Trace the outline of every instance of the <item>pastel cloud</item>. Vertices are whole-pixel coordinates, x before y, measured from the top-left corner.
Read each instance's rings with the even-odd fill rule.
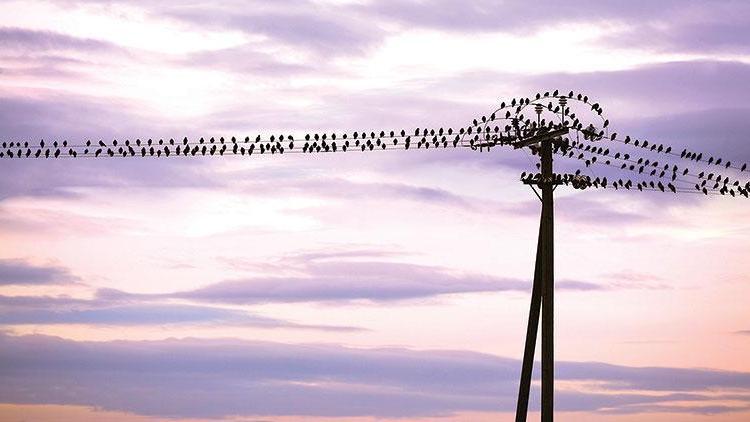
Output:
[[[78,277],[74,276],[69,269],[60,266],[52,265],[37,265],[29,263],[23,260],[13,259],[0,259],[0,286],[13,285],[37,285],[64,284],[77,281]]]
[[[523,28],[539,29],[545,25],[554,25],[561,21],[569,22],[614,19],[631,20],[654,14],[667,15],[674,12],[677,2],[669,1],[658,5],[645,1],[638,1],[638,7],[586,0],[564,5],[556,2],[543,2],[535,4],[519,3],[498,4],[490,0],[441,0],[429,4],[404,0],[392,0],[375,3],[371,3],[364,7],[387,18],[394,19],[413,25],[418,25],[444,30],[479,32],[493,31],[502,32],[518,31]]]
[[[162,325],[196,325],[209,326],[214,325],[276,329],[314,330],[333,332],[357,332],[365,329],[351,326],[304,324],[260,315],[242,310],[217,307],[170,303],[125,301],[109,297],[101,297],[93,299],[80,299],[68,297],[40,296],[0,296],[0,325],[8,326],[29,325],[50,325],[73,324],[93,326],[126,326],[130,327]]]
[[[3,113],[0,124],[3,130],[4,140],[26,140],[37,143],[40,139],[80,141],[87,139],[130,137],[148,131],[150,136],[158,139],[159,135],[174,135],[174,127],[166,127],[155,119],[145,116],[134,102],[121,99],[104,99],[96,96],[63,94],[53,91],[43,91],[20,96],[6,94],[0,97],[0,109]]]
[[[336,262],[314,265],[306,277],[272,278],[262,278],[220,282],[197,290],[175,293],[176,297],[194,300],[236,303],[328,301],[370,300],[377,301],[405,300],[454,293],[505,291],[522,291],[528,289],[529,284],[525,281],[478,275],[458,275],[444,269],[408,264],[381,262]]]
[[[442,30],[465,31],[488,31],[511,32],[523,29],[541,30],[548,26],[579,23],[604,22],[628,25],[628,30],[615,31],[616,35],[604,39],[616,45],[641,46],[647,39],[650,45],[673,51],[745,51],[747,43],[742,41],[748,36],[741,16],[747,13],[746,5],[731,1],[704,2],[698,1],[662,1],[657,3],[646,1],[637,1],[624,4],[584,0],[563,4],[556,2],[498,4],[487,0],[460,1],[456,0],[443,0],[429,4],[407,1],[387,1],[374,3],[368,8],[388,18],[398,19],[408,24],[425,26]]]
[[[74,309],[85,308],[90,306],[92,302],[87,299],[76,298],[68,296],[14,296],[0,295],[0,307],[3,311],[14,310],[27,310]]]
[[[365,416],[389,417],[438,416],[464,411],[511,411],[514,406],[519,365],[517,360],[463,351],[417,351],[399,348],[379,349],[355,349],[332,345],[310,345],[228,340],[185,340],[93,342],[78,342],[51,337],[0,335],[0,392],[5,399],[15,403],[36,404],[75,404],[156,416],[218,418],[230,415]],[[747,410],[750,400],[750,373],[701,369],[641,368],[593,363],[559,362],[559,381],[581,381],[604,386],[604,391],[560,389],[557,400],[559,410],[636,414],[667,409],[672,413],[695,414],[734,412]],[[158,393],[170,390],[169,396]]]
[[[97,51],[106,50],[114,48],[111,44],[98,40],[82,38],[67,35],[50,31],[33,30],[22,28],[4,27],[0,27],[0,46],[6,51],[18,51],[23,52],[32,51],[36,52],[53,50],[54,51],[68,50],[79,51]]]
[[[748,99],[735,89],[738,84],[746,84],[750,78],[750,65],[742,61],[714,60],[704,60],[676,61],[650,64],[631,69],[592,72],[564,73],[553,72],[531,77],[525,82],[530,88],[542,86],[557,86],[564,90],[567,87],[586,87],[586,93],[599,101],[605,106],[605,111],[616,112],[621,108],[607,107],[606,100],[642,105],[649,114],[672,114],[676,111],[695,110],[703,110],[715,108],[724,109],[730,104],[735,106],[748,106]],[[627,107],[619,113],[629,115],[631,120],[637,120],[639,116]]]
[[[226,326],[265,328],[273,329],[278,328],[343,332],[361,331],[362,329],[354,327],[324,325],[302,324],[256,315],[242,311],[202,306],[167,304],[145,304],[102,307],[90,309],[48,309],[20,310],[8,312],[0,311],[0,325],[44,325],[79,324],[97,326],[139,326],[185,324],[190,325],[219,324]]]
[[[239,29],[252,34],[263,34],[281,44],[335,53],[348,52],[364,52],[368,46],[382,42],[390,31],[384,30],[396,23],[405,28],[421,28],[458,33],[476,32],[517,33],[522,30],[539,31],[562,23],[611,24],[620,25],[620,29],[602,39],[602,43],[616,46],[639,47],[647,40],[653,48],[671,51],[686,52],[745,51],[747,32],[736,8],[744,6],[731,1],[719,1],[708,4],[700,1],[661,1],[658,5],[645,0],[625,5],[585,0],[563,5],[555,2],[498,4],[487,0],[443,0],[429,3],[395,0],[354,4],[316,3],[305,1],[284,2],[278,7],[257,3],[252,6],[252,13],[218,5],[207,7],[183,7],[170,3],[160,8],[163,15],[196,23]]]
[[[222,5],[210,5],[202,7],[183,7],[175,3],[162,8],[162,15],[196,24],[235,29],[255,35],[263,35],[282,45],[297,47],[331,55],[346,53],[361,53],[381,37],[379,27],[371,25],[363,25],[366,21],[355,19],[350,15],[342,15],[339,7],[305,1],[287,1],[275,3],[255,2],[252,6],[239,8]]]
[[[305,253],[280,258],[276,261],[266,262],[254,269],[274,273],[291,273],[284,276],[261,276],[217,282],[198,289],[159,294],[144,294],[130,293],[112,289],[100,289],[97,293],[98,300],[125,301],[149,301],[169,299],[178,299],[204,303],[216,303],[242,305],[270,303],[294,303],[303,302],[346,303],[357,301],[367,301],[386,304],[390,302],[429,298],[451,294],[513,292],[528,292],[531,287],[531,281],[483,274],[461,272],[442,267],[372,259],[377,256],[387,257],[393,253],[383,254],[378,251],[354,250],[349,252]],[[556,288],[562,291],[602,291],[626,289],[659,288],[647,283],[634,283],[625,276],[609,275],[606,281],[595,282],[565,279],[556,281]]]

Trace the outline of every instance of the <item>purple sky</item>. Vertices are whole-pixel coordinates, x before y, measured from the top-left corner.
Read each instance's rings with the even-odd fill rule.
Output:
[[[533,160],[522,151],[429,151],[145,160],[0,160],[0,419],[96,421],[230,420],[245,421],[510,421],[517,391],[539,217],[539,200],[516,179],[521,171],[533,171]],[[750,162],[750,3],[743,1],[576,1],[560,2],[301,0],[261,1],[49,1],[0,1],[0,137],[3,141],[149,139],[338,131],[460,127],[498,107],[500,100],[554,90],[584,92],[602,104],[618,133]],[[672,196],[564,189],[556,192],[557,408],[562,421],[743,421],[750,418],[750,326],[748,267],[750,220],[746,202],[693,195]],[[532,408],[538,407],[538,378],[532,386]],[[609,175],[612,171],[593,165],[591,176]]]

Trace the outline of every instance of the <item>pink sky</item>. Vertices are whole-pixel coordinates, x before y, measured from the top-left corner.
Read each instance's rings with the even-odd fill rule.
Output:
[[[512,421],[525,332],[540,203],[517,176],[534,163],[520,151],[429,151],[145,160],[0,160],[0,420],[140,421],[191,420],[267,421]],[[496,2],[480,0],[396,1],[320,0],[175,2],[50,0],[0,2],[0,139],[14,141],[217,136],[461,126],[495,109],[500,100],[554,89],[583,91],[603,104],[618,132],[728,157],[735,162],[750,161],[747,141],[750,75],[750,5],[738,1]],[[556,310],[557,406],[560,421],[741,421],[750,419],[750,284],[747,280],[750,222],[747,201],[717,197],[561,189],[556,192]]]

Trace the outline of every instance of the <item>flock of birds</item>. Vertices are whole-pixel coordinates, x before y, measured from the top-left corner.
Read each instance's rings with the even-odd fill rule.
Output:
[[[497,119],[497,113],[508,107],[503,118],[511,122],[501,130],[516,134],[516,138],[523,138],[525,134],[567,128],[572,135],[562,140],[554,146],[554,153],[584,165],[572,174],[556,175],[556,182],[581,189],[590,188],[607,188],[644,191],[648,190],[675,193],[695,193],[750,197],[750,182],[740,180],[741,174],[749,168],[746,163],[733,165],[731,161],[687,149],[678,152],[668,145],[628,137],[618,137],[618,133],[609,131],[609,120],[604,117],[602,108],[598,103],[590,102],[587,96],[570,92],[564,96],[555,91],[551,93],[537,94],[534,99],[512,100],[510,104],[504,104],[488,119],[483,117],[481,125],[485,136],[473,139],[482,146],[493,143],[487,132],[495,132],[495,127],[487,123]],[[598,116],[601,126],[599,130],[592,122],[586,126],[568,105],[572,101],[586,106],[589,115]],[[597,177],[583,174],[585,170],[596,166],[605,166],[612,170],[608,173],[621,174],[628,172],[639,179]],[[522,174],[523,182],[530,183],[540,180],[540,174]],[[524,110],[532,104],[537,115],[536,121],[524,116]],[[556,118],[549,121],[540,118],[543,112],[550,113]],[[504,145],[514,143],[506,138],[496,137]],[[623,145],[631,149],[625,151],[619,150]]]
[[[535,135],[565,128],[569,133],[554,144],[554,154],[573,163],[574,173],[555,174],[555,183],[567,185],[580,189],[595,188],[682,193],[695,193],[750,197],[750,182],[740,180],[740,175],[747,170],[747,165],[685,149],[679,152],[670,146],[637,139],[611,132],[602,107],[585,96],[571,91],[566,95],[556,91],[536,94],[533,98],[512,99],[487,116],[483,116],[465,127],[391,131],[309,134],[297,138],[293,135],[278,135],[238,138],[160,139],[86,142],[75,145],[66,141],[40,142],[35,146],[26,141],[7,141],[0,144],[0,159],[46,158],[149,157],[176,157],[236,155],[240,156],[358,151],[462,148],[483,151],[506,146],[514,147],[521,141]],[[538,183],[542,176],[538,173],[522,173],[521,180],[528,184]],[[610,177],[596,176],[593,172],[599,167],[609,168]],[[574,112],[582,108],[591,122],[585,121]],[[637,179],[611,177],[612,173],[621,175],[627,172]],[[540,154],[533,144],[530,148],[532,154]],[[529,108],[534,112],[529,118]],[[622,151],[621,146],[631,150]]]

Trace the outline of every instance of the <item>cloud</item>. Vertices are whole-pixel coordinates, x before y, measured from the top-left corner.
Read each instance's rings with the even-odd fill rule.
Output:
[[[14,296],[0,295],[0,307],[3,311],[10,310],[56,309],[76,309],[90,307],[92,303],[90,300],[71,297],[69,296]]]
[[[693,60],[650,64],[632,69],[606,71],[571,73],[548,73],[526,78],[522,85],[531,90],[559,88],[564,91],[581,87],[590,97],[600,101],[607,112],[607,105],[621,103],[642,106],[648,111],[647,115],[653,115],[654,108],[660,108],[660,114],[673,114],[675,110],[679,112],[743,106],[748,106],[748,98],[735,88],[750,83],[750,65],[743,62],[715,60]],[[617,110],[613,107],[609,107],[610,111]],[[613,125],[620,122],[612,120]],[[639,117],[635,113],[634,120]]]
[[[176,63],[182,66],[200,66],[213,69],[223,69],[245,75],[269,78],[291,77],[320,70],[316,63],[312,63],[293,58],[283,60],[276,56],[256,50],[250,43],[241,46],[217,50],[204,51],[192,54]]]
[[[548,26],[579,22],[596,23],[614,20],[636,22],[645,17],[667,16],[678,11],[688,3],[700,4],[696,1],[683,2],[674,0],[663,1],[658,4],[644,0],[633,1],[627,4],[601,2],[594,0],[580,0],[562,4],[558,2],[550,1],[532,4],[515,2],[502,4],[489,0],[439,0],[428,3],[405,0],[387,0],[365,4],[362,8],[381,15],[388,19],[395,19],[409,24],[435,28],[441,30],[479,32],[515,32],[520,29],[535,30]]]
[[[454,33],[480,33],[531,34],[548,28],[582,24],[599,26],[605,35],[595,42],[602,46],[675,53],[701,53],[705,55],[746,52],[750,31],[745,30],[747,6],[730,0],[707,3],[695,0],[650,2],[641,0],[625,4],[584,0],[564,3],[546,2],[529,4],[516,2],[499,4],[491,0],[441,0],[429,2],[405,0],[392,0],[365,2],[322,2],[303,0],[290,0],[273,2],[224,0],[210,3],[106,1],[138,7],[150,18],[175,21],[182,25],[226,33],[230,31],[244,33],[248,40],[244,45],[221,51],[210,51],[186,58],[184,64],[228,69],[239,74],[271,77],[278,75],[286,77],[307,70],[324,68],[329,77],[335,74],[335,66],[327,66],[331,59],[343,56],[365,56],[384,44],[389,36],[417,29]],[[4,28],[0,34],[10,46],[37,46],[41,49],[96,51],[112,48],[108,43],[44,31],[34,31],[21,28]],[[87,2],[58,0],[63,7]]]
[[[382,43],[391,32],[417,28],[424,28],[441,32],[484,33],[533,33],[547,28],[582,23],[607,27],[607,35],[600,40],[602,45],[628,48],[690,53],[745,52],[750,32],[746,30],[747,5],[735,1],[723,0],[708,3],[697,0],[669,0],[656,3],[644,0],[632,1],[626,4],[588,0],[579,0],[562,4],[558,2],[526,3],[515,2],[499,4],[491,0],[440,0],[429,2],[405,0],[386,0],[374,2],[339,3],[292,0],[271,3],[255,1],[249,3],[227,0],[206,5],[167,1],[157,3],[133,2],[153,15],[174,19],[192,25],[242,31],[250,35],[267,37],[276,46],[296,48],[329,55],[362,54]],[[81,1],[57,0],[64,5]]]
[[[498,3],[491,0],[441,0],[429,2],[402,0],[386,0],[358,5],[354,8],[389,22],[396,21],[407,27],[419,27],[452,32],[492,32],[517,34],[521,31],[528,33],[552,27],[582,24],[609,26],[607,34],[599,43],[611,46],[674,52],[710,53],[723,52],[746,52],[750,33],[747,29],[747,14],[750,9],[747,5],[731,0],[708,2],[698,0],[678,1],[672,0],[656,2],[641,0],[624,3],[581,0],[562,3],[552,1],[531,3],[519,2]]]
[[[288,178],[275,175],[256,175],[252,182],[244,187],[243,191],[254,194],[261,193],[265,195],[284,195],[302,194],[330,198],[362,199],[401,200],[428,204],[467,211],[485,212],[489,210],[496,211],[515,212],[516,208],[511,205],[506,206],[502,203],[484,200],[466,195],[459,194],[442,188],[395,182],[357,182],[335,177],[302,177]]]
[[[555,200],[556,212],[556,218],[560,221],[568,221],[586,224],[600,224],[605,220],[609,226],[618,225],[640,223],[659,214],[658,210],[649,215],[643,212],[636,212],[612,203],[614,202],[600,199],[591,199],[591,195],[584,193],[578,193],[578,194],[556,198]],[[533,201],[527,204],[530,213],[540,208],[539,201]]]
[[[231,340],[174,339],[154,341],[79,342],[37,335],[16,337],[0,334],[0,393],[6,402],[30,404],[76,404],[140,414],[179,418],[217,418],[230,415],[364,416],[391,417],[439,416],[464,411],[511,411],[514,407],[520,361],[467,351],[412,350],[399,348],[357,349],[333,345],[287,344]],[[673,413],[700,414],[711,408],[716,412],[746,411],[750,400],[750,374],[741,372],[671,368],[638,368],[597,363],[558,362],[558,380],[572,382],[584,381],[606,386],[604,390],[566,388],[561,381],[557,396],[558,409],[600,412],[640,413],[663,407]]]
[[[747,389],[750,381],[750,373],[705,369],[689,368],[639,367],[628,367],[603,363],[583,362],[568,362],[560,367],[559,372],[561,379],[574,380],[603,380],[603,389],[615,391],[625,389],[666,392],[671,391],[678,391],[682,392],[708,389]]]
[[[678,52],[711,54],[722,53],[747,54],[750,43],[750,33],[747,29],[747,18],[750,8],[746,3],[731,1],[720,1],[718,2],[703,2],[687,4],[682,10],[672,11],[670,20],[659,19],[655,16],[640,22],[632,22],[632,26],[626,30],[605,37],[602,41],[608,45],[639,48],[664,52]]]
[[[270,3],[264,2],[242,3],[242,8],[231,2],[200,6],[192,5],[185,7],[175,3],[161,8],[160,12],[163,16],[203,26],[239,30],[252,35],[263,35],[281,46],[301,49],[327,55],[361,54],[382,38],[382,31],[378,25],[354,13],[344,14],[341,7],[306,1],[295,0]]]
[[[309,195],[317,197],[351,200],[378,201],[402,201],[420,203],[464,213],[474,213],[478,215],[497,215],[538,218],[540,211],[539,201],[531,194],[528,200],[520,201],[481,197],[461,193],[459,188],[448,189],[427,184],[419,184],[400,182],[373,182],[354,181],[332,176],[292,177],[276,174],[260,174],[253,172],[236,175],[250,182],[243,182],[242,191],[249,194],[269,196]],[[610,225],[639,223],[647,219],[651,219],[665,211],[660,207],[649,207],[648,213],[634,211],[618,202],[591,197],[587,192],[558,197],[556,201],[557,216],[562,220],[583,224],[598,224],[602,221],[607,221]],[[457,166],[470,163],[487,167],[486,171],[496,171],[499,165],[509,165],[493,161],[490,154],[475,154],[473,160],[469,157],[455,158],[450,163]],[[421,155],[427,159],[420,162],[415,161],[410,167],[421,165],[428,166],[431,161],[430,155]],[[376,170],[380,172],[389,173],[387,167]],[[529,170],[525,167],[519,166],[517,170]],[[496,156],[503,156],[502,152],[498,150]],[[472,171],[484,171],[482,168]]]
[[[92,299],[80,299],[64,296],[60,297],[44,296],[8,296],[0,295],[0,325],[43,325],[76,324],[107,326],[137,326],[182,324],[195,325],[213,324],[225,326],[248,327],[273,329],[277,328],[339,332],[349,332],[364,331],[363,328],[339,325],[302,324],[291,321],[266,317],[242,310],[217,307],[155,302],[139,303],[121,296],[105,295]]]
[[[19,259],[0,259],[0,286],[7,285],[37,285],[60,284],[65,284],[78,281],[78,277],[74,276],[67,268],[51,265],[35,265]]]
[[[217,187],[220,183],[211,173],[204,171],[205,161],[199,160],[118,160],[104,159],[100,160],[61,160],[57,161],[41,160],[4,161],[0,175],[13,175],[13,177],[3,177],[0,181],[0,200],[16,197],[61,197],[73,199],[83,194],[77,188],[108,188],[125,192],[130,189],[147,188],[178,188],[182,187],[197,188]]]
[[[672,114],[641,119],[627,123],[639,133],[647,133],[650,139],[656,139],[669,144],[678,145],[678,149],[687,148],[693,151],[700,151],[710,156],[717,156],[732,160],[736,165],[741,163],[750,162],[750,147],[744,140],[750,130],[750,122],[747,118],[750,114],[750,104],[745,108],[715,108],[704,110]],[[725,170],[717,167],[718,171]]]
[[[56,32],[35,30],[11,27],[0,27],[0,74],[13,79],[27,80],[33,78],[43,81],[69,81],[84,77],[83,70],[106,57],[108,60],[114,54],[122,55],[125,51],[108,42],[92,39],[75,37]]]
[[[80,38],[50,31],[45,31],[33,30],[22,28],[0,27],[0,47],[5,52],[11,50],[24,52],[31,50],[36,52],[43,51],[58,51],[62,50],[89,51],[98,51],[115,49],[115,47],[109,43],[93,39]]]
[[[143,113],[143,109],[134,103],[114,98],[99,98],[91,96],[62,94],[55,92],[30,89],[27,96],[11,96],[7,94],[0,96],[0,128],[3,132],[3,140],[23,140],[36,141],[43,139],[61,141],[65,139],[79,141],[87,139],[114,138],[120,137],[131,138],[142,132],[157,139],[176,132],[173,127],[167,127],[156,119],[148,117]]]
[[[308,265],[303,276],[261,277],[223,281],[199,289],[159,295],[131,295],[123,292],[101,291],[103,299],[121,296],[139,298],[176,298],[202,302],[242,304],[312,302],[343,302],[361,300],[383,302],[432,297],[445,294],[510,291],[527,291],[531,286],[527,281],[482,275],[470,275],[455,273],[442,268],[390,262],[360,261],[341,261],[335,262],[315,263]]]
[[[377,251],[355,250],[339,254],[333,251],[318,253],[304,253],[282,257],[275,261],[265,261],[257,265],[251,262],[239,262],[235,260],[228,262],[234,269],[258,271],[283,275],[265,276],[221,281],[198,289],[159,294],[145,294],[131,293],[113,289],[99,289],[96,296],[101,300],[128,301],[147,301],[177,299],[203,303],[216,303],[240,305],[267,303],[323,302],[328,303],[348,303],[354,301],[365,301],[384,303],[437,297],[443,295],[473,293],[526,292],[531,289],[531,281],[519,279],[458,271],[449,268],[371,259],[378,256],[387,258],[391,253],[381,254]],[[563,279],[556,281],[556,289],[563,291],[606,291],[639,288],[654,288],[634,283],[608,282]]]
[[[637,288],[646,290],[651,289],[663,289],[670,288],[663,278],[653,275],[630,270],[622,270],[622,271],[603,274],[600,277],[611,280],[611,284],[623,288]]]

